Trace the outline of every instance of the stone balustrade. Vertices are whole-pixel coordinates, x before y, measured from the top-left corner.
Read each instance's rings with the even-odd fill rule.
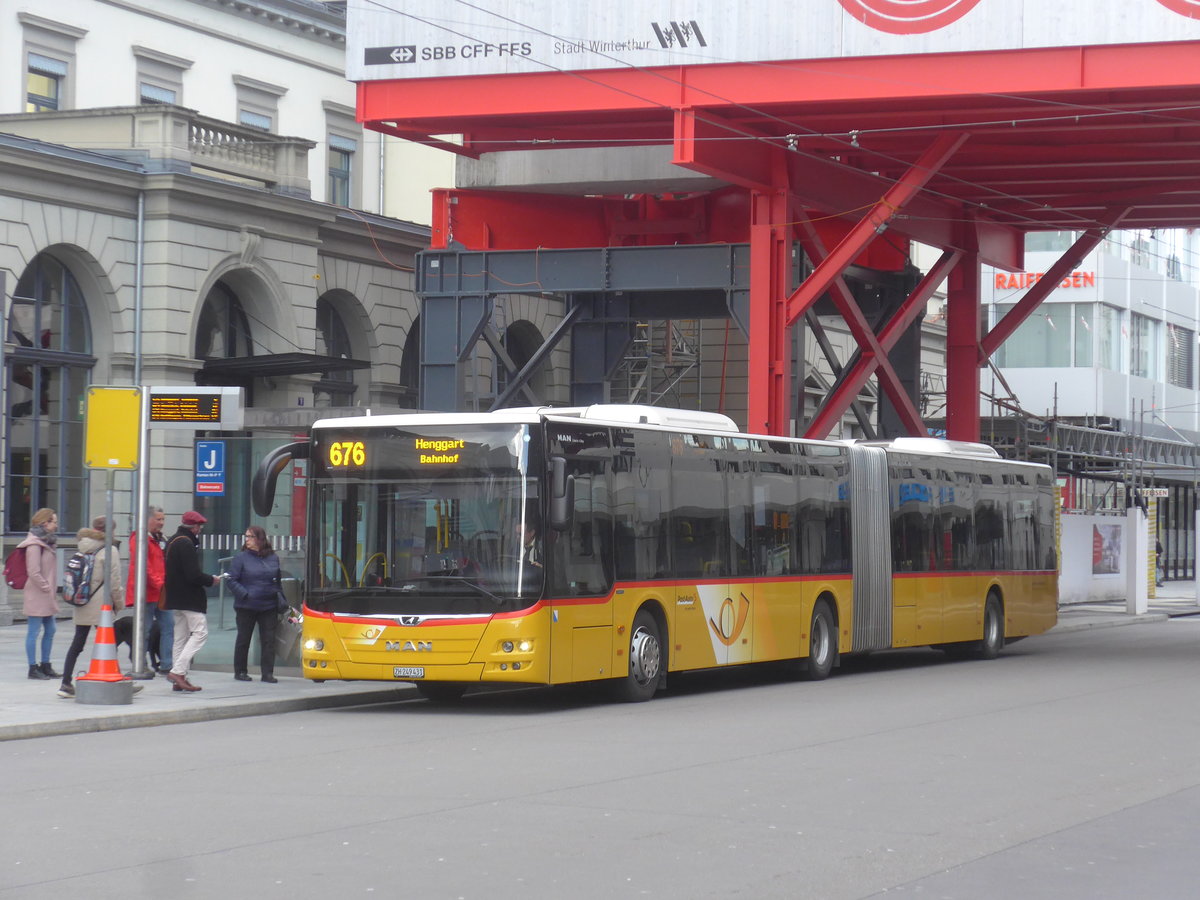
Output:
[[[168,104],[151,104],[139,106],[0,115],[0,132],[100,153],[111,153],[127,159],[133,156],[144,158],[147,171],[187,172],[255,184],[287,195],[309,197],[308,154],[316,142],[300,138],[276,135],[258,129],[200,115],[194,110]]]

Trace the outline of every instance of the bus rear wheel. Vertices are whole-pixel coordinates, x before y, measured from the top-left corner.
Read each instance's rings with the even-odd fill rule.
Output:
[[[804,663],[804,673],[809,680],[823,680],[829,676],[833,668],[836,656],[836,627],[832,613],[827,602],[823,600],[818,602],[814,609],[810,629],[809,654]]]
[[[467,685],[459,683],[447,682],[415,682],[414,684],[420,696],[429,701],[439,703],[453,703],[461,700],[467,689]]]
[[[647,610],[641,610],[636,614],[633,624],[628,652],[629,669],[625,677],[616,683],[616,694],[619,699],[626,702],[642,702],[652,698],[657,689],[662,671],[662,645],[657,622]]]

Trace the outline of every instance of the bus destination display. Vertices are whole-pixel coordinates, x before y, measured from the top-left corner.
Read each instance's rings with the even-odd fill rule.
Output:
[[[455,465],[461,461],[462,453],[466,448],[466,441],[462,439],[413,437],[411,445],[418,465]],[[335,469],[361,468],[367,465],[370,454],[365,441],[340,439],[330,441],[327,446],[326,459],[329,468]]]
[[[363,467],[367,461],[367,453],[366,446],[363,441],[344,440],[330,442],[328,449],[328,464],[332,468]]]
[[[418,453],[420,465],[438,465],[457,464],[460,460],[460,453],[450,452],[456,450],[461,451],[465,449],[465,441],[461,439],[428,439],[417,437],[414,441],[414,448]]]

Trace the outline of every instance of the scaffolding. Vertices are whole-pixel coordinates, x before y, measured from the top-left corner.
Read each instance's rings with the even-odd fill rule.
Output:
[[[653,405],[666,405],[682,408],[700,409],[703,399],[701,371],[702,353],[702,319],[667,319],[638,321],[634,323],[632,340],[612,382],[613,392],[612,402]],[[624,388],[623,396],[617,397],[618,387]]]

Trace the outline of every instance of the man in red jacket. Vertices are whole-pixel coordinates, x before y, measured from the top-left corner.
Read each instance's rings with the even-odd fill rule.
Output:
[[[146,569],[143,652],[148,653],[150,649],[150,635],[156,621],[160,630],[158,672],[166,673],[171,669],[174,638],[174,617],[171,611],[159,608],[159,601],[165,583],[164,542],[162,532],[165,522],[165,515],[160,507],[152,506],[147,509],[147,538],[145,543]],[[130,536],[130,561],[126,590],[127,602],[132,606],[136,582],[135,533]],[[154,669],[147,662],[144,678],[154,678]]]

